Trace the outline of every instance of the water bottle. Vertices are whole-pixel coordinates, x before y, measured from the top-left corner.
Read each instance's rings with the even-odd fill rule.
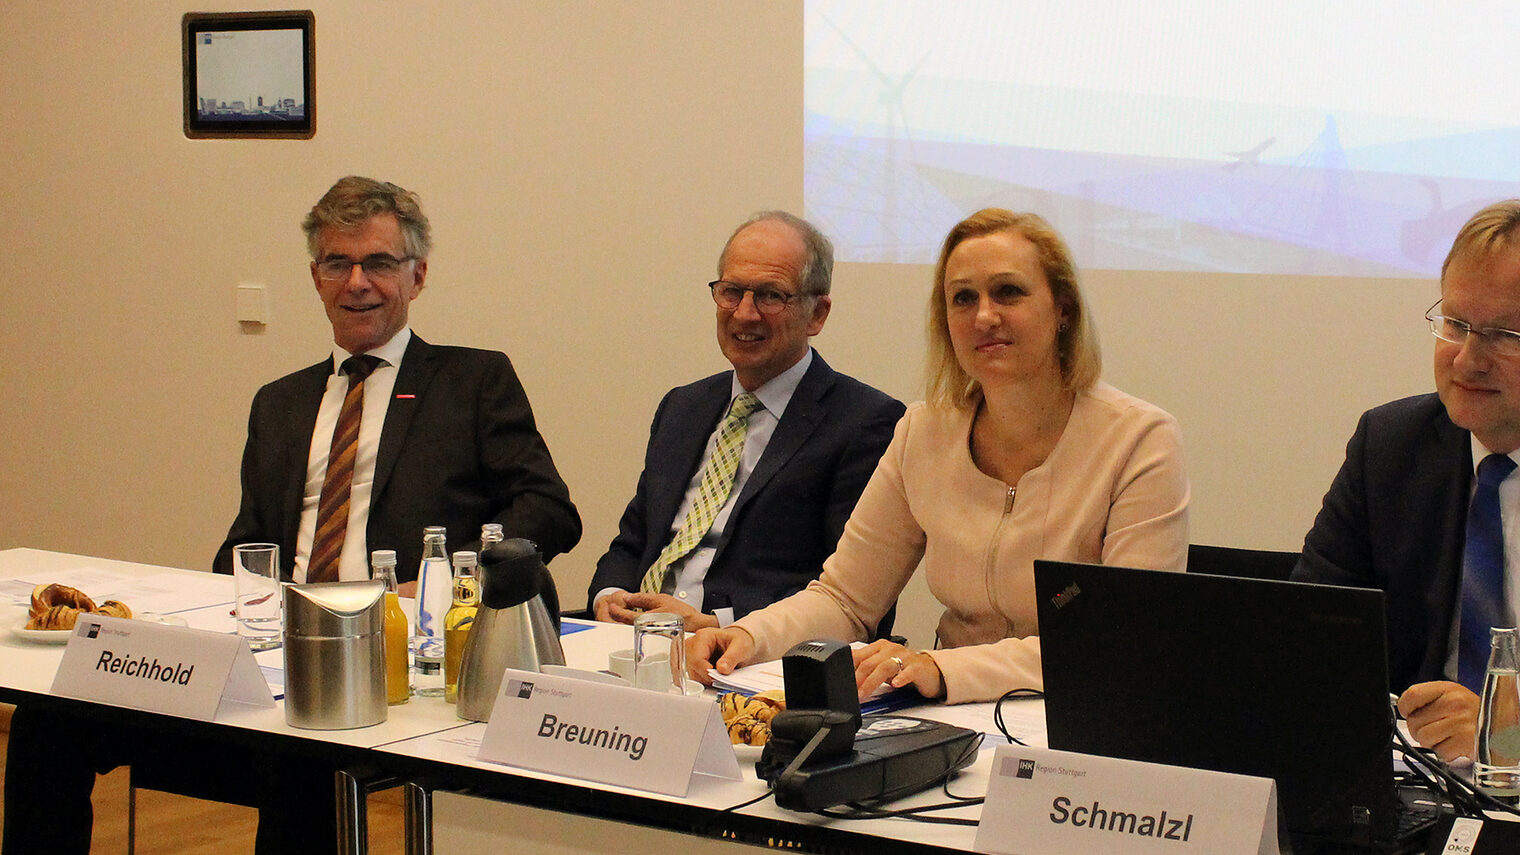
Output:
[[[1474,769],[1475,782],[1480,789],[1492,796],[1509,804],[1520,804],[1520,637],[1514,627],[1493,627],[1491,631],[1492,648],[1486,671],[1477,726],[1477,748]]]
[[[500,543],[504,541],[504,533],[502,524],[498,523],[487,523],[482,525],[480,540],[481,541],[479,552],[483,553],[492,545],[496,543]]]
[[[425,697],[441,697],[445,694],[444,679],[445,644],[444,617],[452,602],[452,573],[446,547],[446,527],[430,526],[424,529],[423,552],[418,575],[417,610],[412,642],[416,673],[414,682],[416,694]]]

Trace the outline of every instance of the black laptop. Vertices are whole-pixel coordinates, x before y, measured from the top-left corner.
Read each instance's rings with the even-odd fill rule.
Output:
[[[1437,811],[1430,809],[1410,815],[1395,786],[1390,741],[1394,725],[1388,694],[1383,594],[1374,590],[1043,561],[1034,562],[1050,748],[1275,778],[1287,830],[1297,851],[1419,852]]]

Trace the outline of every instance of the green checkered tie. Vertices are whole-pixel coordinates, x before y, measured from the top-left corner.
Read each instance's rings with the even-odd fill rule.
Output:
[[[762,406],[757,396],[746,392],[735,399],[719,429],[716,445],[703,470],[696,499],[676,533],[644,576],[640,590],[647,593],[660,593],[669,566],[684,557],[702,541],[731,493],[744,445],[749,416]]]

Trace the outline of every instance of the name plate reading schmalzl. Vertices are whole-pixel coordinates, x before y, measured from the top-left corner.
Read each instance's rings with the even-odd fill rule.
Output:
[[[274,699],[246,643],[238,636],[135,620],[84,614],[79,619],[68,642],[51,688],[51,694],[211,721],[224,701],[272,707]]]
[[[1011,855],[1084,855],[1104,851],[1132,853],[1195,853],[1199,855],[1278,854],[1276,784],[1270,779],[1011,745],[997,748],[975,846],[978,851]]]

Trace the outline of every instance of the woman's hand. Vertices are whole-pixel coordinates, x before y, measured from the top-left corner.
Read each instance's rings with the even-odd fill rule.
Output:
[[[747,663],[755,648],[754,638],[745,630],[735,627],[718,629],[710,628],[700,630],[687,638],[685,644],[685,654],[688,676],[711,687],[713,680],[709,669],[715,669],[722,674],[730,674],[738,667]]]
[[[942,698],[945,694],[943,675],[931,655],[921,651],[915,652],[904,646],[890,641],[880,640],[853,651],[857,687],[859,698],[863,701],[884,683],[896,688],[912,685],[926,698]]]

